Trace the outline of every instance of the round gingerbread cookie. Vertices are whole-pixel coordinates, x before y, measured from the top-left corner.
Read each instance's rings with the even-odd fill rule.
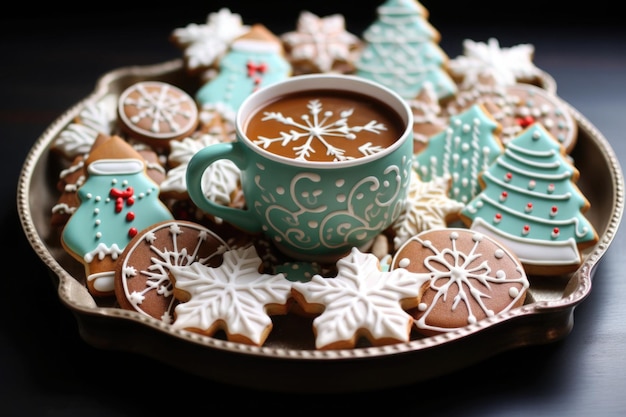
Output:
[[[411,312],[415,320],[415,327],[421,334],[429,336],[457,329],[522,305],[525,300],[529,283],[525,270],[517,257],[495,239],[468,229],[460,228],[440,228],[424,231],[414,236],[402,245],[392,259],[391,270],[404,269],[420,274],[428,274],[430,278],[424,290],[418,307]]]
[[[170,271],[173,266],[186,266],[196,262],[215,267],[222,263],[222,254],[230,248],[218,234],[204,226],[191,221],[179,220],[172,220],[158,223],[141,231],[131,240],[122,253],[116,265],[115,276],[115,293],[117,301],[122,308],[137,311],[169,323],[173,321],[174,308],[177,302],[173,295],[173,285],[170,279]]]
[[[118,114],[122,130],[131,137],[159,149],[169,149],[169,140],[180,140],[192,134],[198,126],[199,120],[199,113],[197,104],[191,96],[181,89],[168,83],[156,81],[141,81],[132,85],[122,92],[118,100]]]
[[[539,121],[549,132],[565,149],[569,153],[573,148],[576,142],[578,132],[577,123],[568,107],[563,100],[554,93],[531,84],[517,83],[506,88],[506,103],[508,107],[508,116],[501,120],[502,125],[502,142],[506,144],[530,125]]]

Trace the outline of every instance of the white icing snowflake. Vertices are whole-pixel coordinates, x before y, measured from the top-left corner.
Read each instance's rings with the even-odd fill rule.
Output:
[[[463,42],[464,54],[450,60],[448,68],[452,74],[461,77],[463,86],[467,86],[477,83],[481,75],[489,74],[493,76],[498,84],[505,85],[512,85],[521,79],[532,79],[540,72],[533,62],[534,46],[530,44],[522,44],[507,48],[501,48],[497,39],[491,37],[487,43],[479,42],[467,39]]]
[[[460,211],[464,208],[465,204],[448,197],[449,181],[443,177],[435,177],[431,181],[423,182],[414,170],[411,177],[405,210],[393,224],[394,235],[394,246],[396,250],[410,238],[423,231],[436,228],[443,228],[447,226],[449,219],[455,218]]]
[[[288,126],[296,128],[285,132],[280,132],[280,137],[270,138],[259,136],[253,143],[266,149],[273,143],[280,142],[283,147],[305,138],[305,142],[300,146],[293,146],[297,160],[307,160],[314,151],[312,144],[314,140],[319,140],[326,149],[326,154],[333,156],[335,161],[354,159],[354,157],[345,156],[345,150],[330,144],[326,137],[342,137],[349,140],[354,140],[358,132],[365,131],[377,134],[387,129],[384,125],[373,120],[362,126],[349,126],[348,119],[353,113],[353,108],[340,112],[338,119],[333,119],[333,111],[323,111],[322,104],[319,100],[310,100],[307,106],[309,113],[301,116],[303,122],[299,123],[289,116],[285,116],[280,112],[265,112],[262,121],[275,120]],[[383,150],[381,146],[375,146],[368,142],[359,148],[359,152],[363,155],[375,154]]]
[[[216,134],[203,134],[198,139],[186,138],[181,141],[171,141],[168,160],[174,167],[168,170],[165,178],[160,185],[161,193],[167,193],[171,192],[183,194],[187,194],[186,174],[188,162],[195,153],[207,146],[221,142],[221,136]],[[210,165],[202,176],[202,190],[207,197],[219,204],[230,205],[232,195],[239,185],[240,169],[230,160],[222,159]]]
[[[209,14],[207,18],[207,23],[199,25],[193,23],[188,25],[184,28],[175,29],[172,34],[173,39],[184,48],[184,54],[186,58],[186,64],[188,68],[193,70],[199,68],[212,66],[228,49],[233,40],[249,31],[249,27],[242,24],[241,16],[233,13],[228,8],[222,8],[217,12]]]
[[[71,123],[63,130],[59,134],[55,140],[53,146],[66,157],[70,159],[89,152],[96,138],[100,133],[107,134],[111,133],[113,124],[116,119],[115,108],[104,100],[94,103],[89,101],[79,113],[79,122],[75,123]]]
[[[168,245],[158,241],[155,231],[147,232],[143,239],[149,246],[152,253],[150,267],[146,270],[139,271],[133,265],[127,264],[126,259],[122,264],[122,276],[126,279],[131,279],[140,274],[146,277],[145,287],[140,291],[133,291],[126,295],[128,300],[137,311],[146,313],[141,306],[148,293],[153,291],[160,296],[170,299],[168,308],[163,313],[160,319],[169,324],[173,321],[172,310],[174,305],[173,288],[169,274],[171,268],[175,266],[185,266],[197,262],[204,264],[208,263],[212,258],[220,255],[229,248],[225,243],[205,258],[199,258],[198,254],[204,242],[210,239],[218,239],[209,230],[199,227],[198,237],[194,247],[185,247],[178,243],[178,236],[184,232],[176,221],[159,227],[167,227],[172,249],[168,249]]]
[[[293,289],[302,295],[307,303],[320,304],[325,307],[324,311],[314,319],[313,324],[316,329],[316,348],[321,349],[330,349],[348,344],[353,346],[359,336],[371,337],[375,341],[398,342],[409,341],[409,329],[413,319],[402,307],[402,302],[412,298],[416,300],[420,294],[422,285],[430,280],[430,275],[413,273],[401,268],[390,272],[381,271],[378,258],[372,254],[360,252],[357,248],[353,248],[350,254],[337,262],[338,274],[333,278],[325,278],[317,274],[308,282],[294,282]]]
[[[508,276],[501,270],[493,272],[488,260],[477,262],[484,255],[479,248],[483,239],[489,239],[479,233],[474,233],[472,237],[473,246],[467,254],[456,249],[456,241],[459,237],[459,232],[450,233],[451,248],[445,248],[440,251],[429,241],[413,237],[434,254],[426,257],[423,261],[426,268],[430,271],[431,279],[429,289],[435,292],[433,300],[429,306],[420,304],[419,308],[424,314],[414,323],[418,328],[439,331],[447,331],[452,329],[429,325],[427,322],[431,313],[436,307],[440,298],[445,301],[450,295],[453,288],[458,290],[452,301],[452,310],[467,311],[467,324],[477,323],[477,315],[488,317],[493,317],[496,313],[487,303],[493,297],[488,292],[492,286],[503,285],[517,285],[510,291],[511,299],[509,304],[499,312],[506,312],[523,296],[530,283],[524,271],[520,267],[516,271],[516,276]],[[508,256],[501,248],[495,253],[495,257]],[[473,307],[472,300],[482,312],[478,314]],[[464,308],[458,306],[462,304]]]
[[[258,273],[261,261],[253,245],[243,248],[234,249],[224,252],[223,263],[215,269],[197,262],[187,266],[171,269],[174,280],[175,289],[180,290],[190,295],[190,299],[177,305],[175,309],[176,318],[172,326],[176,329],[198,329],[202,333],[212,335],[223,325],[228,337],[251,344],[262,345],[272,326],[272,321],[268,313],[269,306],[285,306],[291,294],[291,284],[282,273],[274,275]]]
[[[297,60],[307,60],[313,63],[320,72],[331,72],[335,61],[349,62],[351,55],[351,51],[359,42],[359,38],[345,30],[345,19],[341,14],[335,14],[321,18],[311,12],[303,11],[300,15],[298,22],[297,30],[283,34],[281,38],[291,49],[291,57]]]

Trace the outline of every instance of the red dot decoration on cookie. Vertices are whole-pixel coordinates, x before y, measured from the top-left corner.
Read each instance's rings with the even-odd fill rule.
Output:
[[[412,311],[417,331],[426,335],[432,335],[453,330],[509,310],[523,304],[529,284],[525,271],[519,259],[496,240],[480,233],[458,228],[441,228],[421,232],[410,239],[397,251],[392,260],[390,270],[405,269],[417,274],[426,274],[431,277],[425,286],[417,308]]]
[[[247,67],[247,73],[248,77],[253,79],[255,85],[254,90],[258,89],[262,81],[262,75],[266,72],[268,68],[267,64],[263,62],[256,64],[252,61],[248,61],[246,65]]]

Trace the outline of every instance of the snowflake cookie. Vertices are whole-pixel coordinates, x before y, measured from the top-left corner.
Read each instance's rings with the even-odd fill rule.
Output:
[[[280,37],[283,42],[286,53],[294,69],[294,74],[325,72],[333,72],[348,73],[354,70],[353,61],[355,52],[360,45],[360,38],[346,31],[344,17],[340,14],[335,14],[324,17],[320,17],[308,11],[302,11],[299,17],[296,30],[285,33]]]
[[[454,330],[517,307],[524,303],[529,283],[525,270],[517,257],[496,240],[480,233],[462,228],[444,228],[421,232],[410,239],[397,251],[392,260],[391,271],[408,270],[420,276],[425,274],[430,277],[419,304],[411,313],[415,319],[415,325],[418,331],[427,336]]]
[[[170,36],[171,42],[184,51],[185,65],[187,70],[191,73],[196,73],[208,70],[209,68],[216,67],[218,62],[227,51],[233,41],[249,31],[250,27],[243,24],[241,16],[232,12],[227,8],[223,8],[216,12],[209,14],[205,24],[192,23],[184,27],[175,29]]]
[[[409,341],[413,319],[405,310],[417,306],[423,285],[429,281],[430,274],[415,274],[403,269],[387,272],[381,270],[378,258],[372,254],[360,252],[357,248],[353,248],[351,253],[337,262],[337,276],[327,278],[320,275],[314,275],[309,282],[294,282],[293,287],[294,298],[305,312],[317,315],[313,322],[313,329],[316,338],[315,343],[317,349],[334,349],[353,348],[361,337],[368,339],[373,345],[383,345]]]
[[[454,78],[460,80],[462,86],[470,86],[479,81],[479,77],[486,74],[491,74],[499,85],[509,86],[521,82],[533,82],[538,78],[541,71],[533,64],[534,46],[530,44],[520,44],[509,48],[501,47],[499,41],[494,38],[489,38],[487,42],[478,42],[467,38],[463,43],[464,51],[462,55],[448,61],[448,69]]]
[[[116,265],[115,278],[115,294],[120,307],[142,313],[161,320],[169,324],[173,321],[173,310],[177,303],[173,295],[173,285],[170,279],[170,269],[174,266],[185,266],[197,262],[214,268],[222,263],[222,254],[229,249],[225,241],[213,231],[195,222],[180,220],[172,220],[158,223],[143,230],[130,241],[120,256]]]
[[[217,332],[223,329],[228,340],[236,342],[260,346],[264,343],[273,326],[270,315],[287,313],[292,283],[281,273],[274,275],[259,273],[259,268],[262,262],[253,245],[226,251],[223,255],[223,263],[218,267],[211,267],[198,262],[186,266],[174,267],[170,270],[174,286],[174,295],[180,302],[174,310],[175,318],[172,327],[176,329],[183,329],[212,337]]]

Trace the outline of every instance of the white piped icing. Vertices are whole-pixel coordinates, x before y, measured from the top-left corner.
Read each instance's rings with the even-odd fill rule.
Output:
[[[303,297],[306,303],[319,304],[324,306],[323,312],[313,320],[316,336],[316,349],[332,348],[338,344],[348,344],[353,345],[360,336],[365,335],[372,338],[374,343],[378,341],[391,341],[400,342],[409,340],[409,331],[412,318],[402,307],[402,300],[418,298],[423,284],[429,280],[429,274],[415,274],[403,269],[387,272],[381,271],[378,259],[372,254],[360,252],[357,248],[353,248],[350,254],[337,262],[338,274],[333,278],[327,278],[316,274],[308,283],[295,282],[293,289]]]
[[[186,266],[172,267],[171,273],[174,278],[175,289],[189,294],[189,300],[178,304],[175,309],[175,320],[171,327],[175,329],[186,329],[210,335],[223,326],[228,336],[255,345],[262,345],[272,327],[272,321],[268,313],[268,308],[274,305],[285,306],[291,294],[291,284],[282,273],[274,275],[259,273],[261,261],[253,245],[226,251],[223,255],[223,262],[219,267],[213,268],[197,262]]]

